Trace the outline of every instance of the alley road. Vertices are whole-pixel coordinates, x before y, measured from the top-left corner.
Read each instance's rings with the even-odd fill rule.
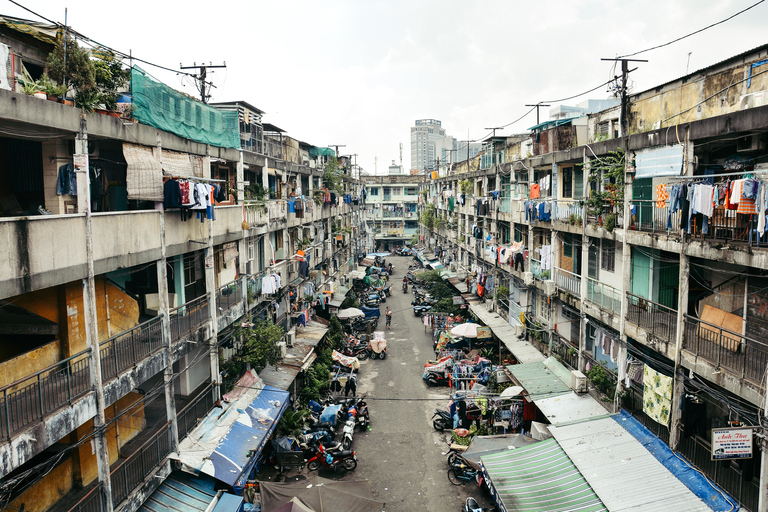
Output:
[[[382,317],[379,325],[383,330],[385,322],[384,314],[388,305],[393,311],[392,329],[386,332],[388,343],[388,357],[384,360],[368,360],[361,363],[358,394],[367,396],[371,417],[371,431],[356,433],[353,448],[357,453],[359,465],[356,470],[344,476],[344,480],[364,478],[370,479],[374,497],[386,503],[385,512],[442,511],[460,511],[467,496],[474,496],[485,506],[492,506],[477,485],[470,483],[463,486],[452,486],[447,477],[446,454],[450,433],[437,433],[432,426],[431,417],[436,407],[446,407],[449,395],[448,388],[428,388],[421,377],[425,361],[434,358],[431,329],[426,331],[421,319],[414,316],[410,304],[413,298],[410,287],[408,295],[402,293],[402,279],[413,260],[409,257],[388,257],[395,267],[390,283],[393,287],[393,293],[381,307]]]

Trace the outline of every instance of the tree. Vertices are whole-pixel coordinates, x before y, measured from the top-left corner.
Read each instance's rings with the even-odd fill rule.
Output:
[[[93,89],[96,85],[95,67],[87,51],[81,48],[74,39],[68,37],[66,41],[66,60],[63,39],[58,40],[54,49],[48,56],[46,67],[50,78],[62,84],[66,84],[81,92]]]
[[[340,320],[335,316],[333,316],[330,322],[328,331],[323,339],[318,345],[319,350],[330,349],[337,349],[341,347],[344,341],[345,335]]]
[[[343,193],[342,184],[342,174],[338,167],[338,162],[335,158],[329,161],[324,165],[323,182],[324,186],[328,188],[328,190],[341,194]]]
[[[247,363],[258,372],[268,365],[273,365],[280,361],[281,357],[280,351],[277,344],[282,338],[284,334],[284,329],[280,326],[275,324],[270,320],[257,322],[252,328],[243,328],[238,330],[237,334],[244,336],[245,340],[244,352],[242,358]]]
[[[300,409],[298,410],[286,409],[283,414],[276,427],[276,437],[288,436],[299,440],[301,435],[302,435],[306,417],[309,413],[309,409]]]

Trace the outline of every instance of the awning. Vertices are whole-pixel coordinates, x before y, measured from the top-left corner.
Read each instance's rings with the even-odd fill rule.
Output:
[[[163,182],[162,165],[154,156],[151,148],[135,144],[123,143],[123,154],[127,164],[126,181],[127,195],[128,199],[159,201],[163,201]]]
[[[613,512],[644,510],[666,510],[700,512],[715,510],[725,511],[733,509],[701,476],[701,489],[708,498],[711,508],[700,499],[660,462],[654,456],[643,444],[633,437],[623,425],[635,419],[623,411],[626,416],[619,415],[608,418],[582,422],[567,426],[549,427],[551,433],[576,467],[580,470],[605,505]],[[691,478],[696,478],[697,473],[670,452],[664,455],[681,468],[687,468]]]
[[[331,307],[335,307],[337,308],[341,306],[343,302],[343,299],[333,299],[329,301],[328,305]]]
[[[561,395],[537,400],[534,402],[538,408],[547,418],[553,425],[563,425],[579,421],[604,417],[608,417],[610,414],[601,404],[590,395],[580,395],[573,392]]]
[[[507,511],[554,512],[570,511],[589,512],[609,511],[598,496],[560,446],[553,438],[532,445],[489,455],[481,456],[481,460],[489,487],[501,510]]]
[[[312,475],[307,480],[283,482],[260,482],[262,512],[271,512],[287,510],[282,507],[293,498],[299,498],[302,503],[316,512],[357,512],[378,511],[384,509],[385,503],[373,500],[369,480],[351,481],[338,481],[327,479]]]
[[[542,361],[523,364],[510,365],[506,367],[516,381],[528,391],[530,397],[534,402],[541,399],[565,394],[571,391],[569,384],[565,384],[566,379],[570,384],[571,373],[552,356]]]
[[[231,486],[238,492],[242,489],[263,448],[288,404],[289,392],[266,385],[252,369],[241,378],[232,393],[225,396],[222,402],[222,409],[215,408],[180,442],[178,460],[189,470],[195,473],[205,473]]]
[[[471,304],[470,309],[484,324],[490,327],[494,334],[506,347],[513,356],[521,363],[530,363],[544,361],[546,357],[537,349],[526,340],[517,338],[515,331],[510,324],[496,313],[490,312],[481,304]]]
[[[217,499],[216,480],[206,475],[195,476],[179,471],[174,471],[165,480],[147,499],[138,510],[138,512],[204,512],[216,500],[217,502],[212,510],[216,512],[238,512],[243,505],[243,498],[229,493],[224,493]]]

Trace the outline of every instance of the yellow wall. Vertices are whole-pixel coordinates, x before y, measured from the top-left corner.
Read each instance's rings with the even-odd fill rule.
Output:
[[[73,465],[71,459],[67,459],[55,468],[38,482],[36,485],[27,490],[7,507],[3,511],[15,512],[21,509],[24,504],[24,510],[31,512],[43,512],[49,508],[72,489],[73,483]]]
[[[110,465],[114,464],[121,457],[120,449],[147,427],[143,405],[139,405],[120,418],[116,425],[111,425],[107,432],[107,440]],[[97,462],[92,443],[85,443],[77,448],[79,457],[79,468],[75,468],[75,476],[81,481],[83,486],[87,485],[97,479],[98,475]],[[130,393],[105,411],[108,422],[117,414],[144,396],[136,393]],[[93,419],[89,421],[77,429],[78,440],[92,431],[93,427]]]
[[[38,348],[11,359],[4,360],[0,365],[0,383],[4,386],[20,380],[56,363],[59,359],[59,340],[54,341]]]

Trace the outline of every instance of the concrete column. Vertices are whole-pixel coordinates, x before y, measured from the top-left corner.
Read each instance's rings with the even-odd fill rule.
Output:
[[[204,265],[205,280],[209,306],[210,336],[208,343],[211,382],[217,387],[220,383],[220,376],[217,337],[217,323],[216,282],[214,261],[213,228],[212,221],[207,221],[207,246],[205,250]],[[210,177],[210,146],[206,150],[206,155],[203,159],[204,174]],[[220,389],[215,387],[216,398],[220,398]]]
[[[236,200],[240,205],[245,198],[244,169],[244,158],[241,150],[239,153],[239,159],[236,165]]]
[[[162,337],[165,354],[164,381],[167,419],[171,422],[171,451],[177,452],[179,440],[176,410],[174,388],[173,356],[171,344],[170,327],[170,310],[168,284],[167,277],[165,235],[165,218],[164,211],[161,211],[160,217],[161,257],[156,263],[158,284],[158,292],[162,323]]]
[[[684,369],[681,365],[681,354],[683,345],[684,329],[684,316],[687,309],[689,289],[689,283],[690,259],[685,253],[686,239],[682,236],[680,263],[676,339],[675,362],[674,387],[673,397],[671,405],[670,447],[676,451],[680,438],[680,433],[678,427],[681,416],[681,412],[682,400],[684,392]]]
[[[758,443],[761,448],[760,476],[759,493],[758,512],[768,512],[768,440],[764,437],[760,437]],[[763,415],[768,417],[768,398],[763,405]],[[763,429],[762,435],[765,436],[765,429]],[[768,373],[768,368],[766,370]]]
[[[97,462],[98,477],[101,484],[101,493],[102,511],[112,512],[113,508],[111,493],[111,483],[108,446],[106,431],[105,405],[102,382],[95,286],[92,226],[90,203],[90,189],[88,181],[88,147],[86,114],[80,114],[80,130],[76,138],[75,159],[78,193],[78,212],[84,212],[86,216],[86,242],[87,278],[82,279],[86,344],[90,350],[89,367],[91,379],[90,386],[96,397],[97,412],[93,419],[95,432],[94,440]]]
[[[631,219],[631,208],[632,186],[633,174],[629,172],[631,165],[631,156],[628,150],[625,154],[625,172],[624,181],[625,185],[623,207],[622,250],[622,277],[621,300],[621,309],[619,329],[622,347],[627,347],[628,343],[628,339],[626,333],[626,319],[628,308],[628,301],[627,292],[630,288],[631,264],[631,248],[627,242],[628,236],[628,230]],[[621,381],[617,381],[616,396],[622,391],[623,387]],[[625,142],[625,147],[628,143],[628,138]]]
[[[587,327],[584,301],[587,296],[588,286],[589,250],[589,238],[586,234],[586,215],[582,214],[582,255],[581,290],[580,310],[581,320],[579,326],[579,352],[578,369],[582,372],[586,372],[586,358],[584,353],[586,349]],[[585,154],[583,158],[584,165],[582,175],[583,180],[582,188],[585,198],[588,193],[589,187],[588,175],[589,177],[589,160]]]

